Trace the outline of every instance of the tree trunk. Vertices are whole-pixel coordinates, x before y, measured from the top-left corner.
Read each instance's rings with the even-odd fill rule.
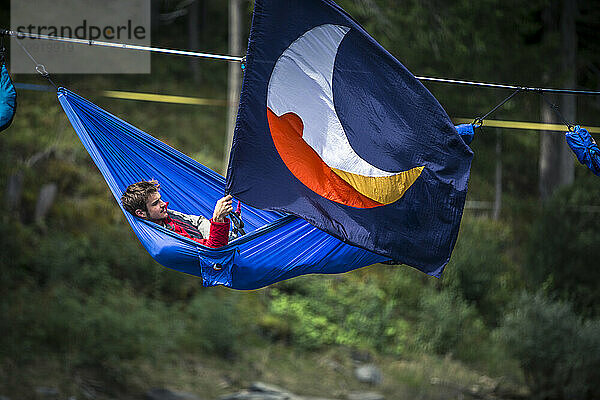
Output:
[[[541,199],[544,200],[551,196],[558,185],[560,173],[560,149],[561,141],[564,140],[560,134],[556,134],[551,131],[540,131],[540,141],[539,182],[539,187]],[[556,123],[553,112],[550,106],[542,99],[541,102],[541,118],[543,123],[550,124]],[[551,96],[546,96],[549,100]]]
[[[502,201],[502,131],[499,127],[496,130],[496,158],[495,181],[495,197],[493,213],[493,219],[498,220],[500,216]]]
[[[153,32],[157,32],[160,24],[160,0],[151,0],[151,31]]]
[[[21,201],[22,191],[23,187],[24,175],[23,171],[19,171],[9,176],[6,188],[5,197],[5,205],[9,212],[14,212],[19,210]]]
[[[577,0],[563,0],[563,4],[561,16],[561,26],[562,62],[561,67],[564,80],[564,87],[572,89],[576,89],[577,83],[577,36],[576,32]],[[562,167],[560,178],[560,185],[567,185],[572,183],[574,179],[574,170],[575,166],[573,154],[564,140],[561,150],[561,161]],[[574,123],[577,117],[576,112],[576,96],[563,94],[561,97],[561,107],[563,115],[569,123]]]
[[[574,177],[574,162],[572,153],[565,140],[564,135],[547,131],[542,131],[540,140],[539,187],[541,199],[544,200],[551,196],[559,187],[573,183]],[[576,67],[577,37],[575,27],[575,21],[577,8],[575,0],[563,0],[560,12],[560,23],[559,27],[561,36],[561,62],[560,71],[563,78],[563,86],[574,89],[576,85]],[[561,112],[567,122],[572,123],[576,118],[576,96],[563,95],[560,100]],[[553,110],[542,99],[541,108],[541,117],[544,123],[562,123],[563,121],[556,119]],[[544,21],[547,31],[556,31],[555,25],[552,20],[557,21],[547,13]],[[550,95],[544,96],[555,105],[558,99]]]
[[[54,182],[49,184],[46,184],[41,187],[36,205],[34,217],[37,224],[42,224],[48,212],[52,206],[57,192],[57,186]]]
[[[207,40],[208,31],[207,16],[207,0],[199,0],[197,1],[201,1],[202,6],[201,7],[201,19],[202,25],[201,23],[202,28],[201,33],[201,38],[203,46],[206,46]]]
[[[193,51],[198,51],[199,47],[199,0],[195,0],[188,6],[188,41],[189,49]],[[190,71],[195,83],[200,83],[200,70],[197,58],[191,57],[189,59]]]
[[[240,93],[241,79],[241,71],[240,64],[236,62],[229,62],[229,69],[228,96],[228,112],[227,139],[225,145],[224,153],[223,174],[226,175],[229,162],[229,153],[231,148],[237,113]],[[229,54],[235,56],[241,56],[241,31],[240,26],[241,22],[240,13],[240,0],[229,0]]]

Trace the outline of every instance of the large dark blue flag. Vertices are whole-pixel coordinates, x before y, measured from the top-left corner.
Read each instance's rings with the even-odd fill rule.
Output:
[[[383,48],[357,23],[331,0],[256,0],[241,97],[227,179],[227,190],[242,201],[256,207],[295,214],[341,240],[415,267],[431,275],[439,276],[448,261],[456,240],[465,200],[472,152],[460,137],[442,107],[426,88],[398,61]]]

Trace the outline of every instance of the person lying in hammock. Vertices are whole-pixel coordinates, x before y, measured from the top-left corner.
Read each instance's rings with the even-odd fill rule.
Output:
[[[134,216],[156,223],[178,234],[189,238],[206,246],[216,248],[227,245],[230,234],[230,222],[227,216],[232,210],[232,196],[229,195],[217,200],[211,221],[202,216],[188,215],[172,210],[168,210],[168,202],[163,201],[159,192],[160,184],[155,180],[142,181],[129,185],[120,199],[124,209]]]

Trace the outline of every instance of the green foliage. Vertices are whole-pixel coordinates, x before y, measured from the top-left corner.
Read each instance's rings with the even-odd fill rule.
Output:
[[[236,307],[235,296],[220,297],[213,291],[205,291],[195,296],[185,307],[181,314],[185,322],[185,328],[179,341],[184,350],[196,352],[206,352],[224,356],[231,356],[239,349],[238,337],[243,330],[239,323],[239,315]]]
[[[600,320],[582,321],[573,311],[568,303],[552,301],[540,293],[533,295],[523,293],[512,312],[507,314],[503,325],[499,332],[511,353],[520,361],[528,384],[535,398],[544,399],[596,399],[600,394],[598,383],[600,362]]]
[[[287,328],[278,327],[279,331],[290,330],[292,342],[305,349],[317,349],[325,345],[337,344],[361,348],[373,348],[381,351],[394,353],[402,350],[406,336],[406,324],[396,318],[394,300],[386,296],[384,291],[379,288],[376,281],[368,278],[361,280],[348,277],[332,279],[324,278],[308,280],[301,278],[289,283],[280,285],[283,289],[272,289],[269,312],[285,324]],[[268,326],[277,325],[271,321]]]
[[[23,287],[17,291],[10,293],[7,303],[3,303],[2,326],[11,326],[10,330],[1,338],[3,355],[18,359],[26,359],[37,353],[54,353],[74,355],[76,364],[115,364],[122,360],[128,360],[143,356],[152,357],[164,353],[173,348],[172,336],[174,332],[168,322],[169,309],[163,304],[137,296],[126,286],[114,285],[108,290],[100,289],[88,294],[62,285],[42,292],[31,292]]]
[[[514,246],[510,241],[511,233],[509,227],[503,223],[483,218],[471,218],[465,217],[462,222],[458,240],[450,262],[444,273],[443,284],[463,298],[470,304],[475,306],[480,314],[484,317],[487,324],[494,326],[499,322],[505,308],[512,298],[512,294],[517,286],[519,274],[509,257],[508,250]]]
[[[135,291],[125,282],[114,277],[107,266],[100,265],[81,265],[77,273],[64,280],[70,282],[69,286],[56,282],[49,284],[45,290],[37,290],[30,286],[22,286],[17,290],[9,291],[0,305],[0,326],[10,326],[9,330],[0,339],[1,355],[15,359],[25,361],[37,354],[57,353],[70,357],[74,364],[106,365],[117,366],[120,361],[142,358],[150,360],[172,351],[207,352],[223,356],[235,353],[238,345],[238,336],[242,329],[232,297],[220,298],[212,291],[197,295],[190,301],[169,305],[161,300],[155,300]]]
[[[507,355],[502,343],[490,334],[492,316],[486,313],[488,309],[480,304],[485,302],[466,300],[456,281],[457,272],[452,269],[459,268],[458,272],[470,265],[478,265],[480,257],[493,260],[501,256],[483,252],[476,254],[466,250],[476,240],[466,233],[470,231],[494,231],[499,228],[495,222],[485,220],[465,218],[457,246],[441,280],[431,278],[412,268],[379,266],[369,271],[369,275],[378,272],[379,286],[396,302],[396,311],[400,316],[399,320],[404,323],[407,336],[404,348],[409,352],[422,352],[426,354],[452,355],[461,360],[477,365],[490,373],[505,374],[510,372],[514,365]],[[505,278],[477,270],[472,272],[487,277],[482,280],[508,297],[511,293],[509,289],[512,285],[502,285],[501,289],[495,287],[496,280],[511,282]],[[504,312],[504,305],[497,305],[498,312]],[[493,238],[493,243],[503,242],[503,238]],[[482,298],[491,298],[495,293],[486,293]],[[466,266],[456,265],[462,263]]]
[[[474,307],[469,305],[460,297],[449,291],[442,291],[438,293],[427,292],[423,294],[420,307],[421,317],[417,325],[417,344],[426,351],[441,354],[453,353],[461,359],[471,359],[479,355],[477,347],[484,341],[486,332],[483,323]]]
[[[383,270],[378,278],[374,268],[361,277],[353,275],[342,278],[329,279],[324,277],[318,280],[298,279],[279,285],[278,289],[271,290],[271,300],[268,305],[270,313],[261,320],[261,327],[277,338],[287,338],[293,343],[305,349],[315,350],[327,345],[340,345],[373,350],[389,354],[403,354],[408,352],[421,351],[443,355],[450,353],[461,359],[470,361],[489,353],[493,346],[484,343],[491,339],[478,310],[463,299],[460,294],[450,289],[436,290],[432,280],[424,280],[405,268],[377,266]]]
[[[195,350],[211,351],[221,354],[233,351],[236,327],[223,326],[235,320],[232,304],[227,299],[223,305],[210,295],[196,298],[188,306],[186,300],[200,285],[199,281],[165,269],[154,263],[132,234],[128,226],[104,224],[100,221],[84,235],[52,230],[45,233],[14,220],[7,224],[0,224],[0,234],[9,239],[0,257],[3,270],[0,280],[0,287],[5,295],[0,305],[0,326],[10,326],[10,330],[0,340],[3,355],[18,360],[27,360],[36,354],[57,353],[70,357],[75,364],[115,365],[122,361],[142,358],[151,359],[174,349],[185,348],[193,349],[194,342],[187,339],[193,336],[203,344]],[[181,311],[162,299],[170,301],[184,301]],[[91,221],[83,220],[84,225]]]
[[[578,313],[585,315],[597,315],[600,311],[600,293],[597,289],[600,282],[600,270],[593,267],[598,264],[597,251],[600,240],[600,221],[592,206],[596,205],[600,196],[600,188],[597,177],[586,171],[586,175],[577,180],[575,184],[556,193],[551,200],[543,205],[538,218],[534,223],[528,248],[531,281],[535,286],[545,282],[544,286],[551,292],[572,303]]]
[[[18,283],[31,280],[30,276],[25,270],[30,259],[35,252],[36,241],[33,235],[34,229],[24,226],[9,219],[5,218],[0,225],[0,238],[4,238],[4,245],[0,257],[0,264],[1,268],[0,279],[0,288],[4,290],[12,289]]]

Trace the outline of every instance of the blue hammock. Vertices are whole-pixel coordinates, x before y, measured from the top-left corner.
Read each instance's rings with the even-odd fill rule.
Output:
[[[153,223],[134,217],[123,210],[130,225],[150,255],[163,266],[202,278],[203,286],[223,285],[231,288],[245,290],[260,288],[282,280],[310,273],[334,274],[389,260],[383,256],[346,244],[314,227],[303,220],[292,216],[243,206],[242,211],[247,234],[218,249],[208,248]],[[83,144],[102,173],[118,203],[121,195],[129,184],[144,179],[154,178],[160,182],[163,199],[170,202],[170,207],[189,214],[211,215],[216,201],[224,194],[225,179],[194,160],[62,87],[58,92],[59,101]]]
[[[600,149],[592,137],[586,129],[576,126],[573,132],[566,132],[566,139],[568,144],[577,157],[578,161],[582,164],[586,165],[594,174],[600,176]]]
[[[0,131],[4,130],[9,127],[13,120],[16,110],[17,104],[16,95],[17,97],[16,91],[4,62],[2,53],[0,55],[1,58],[0,63]]]

